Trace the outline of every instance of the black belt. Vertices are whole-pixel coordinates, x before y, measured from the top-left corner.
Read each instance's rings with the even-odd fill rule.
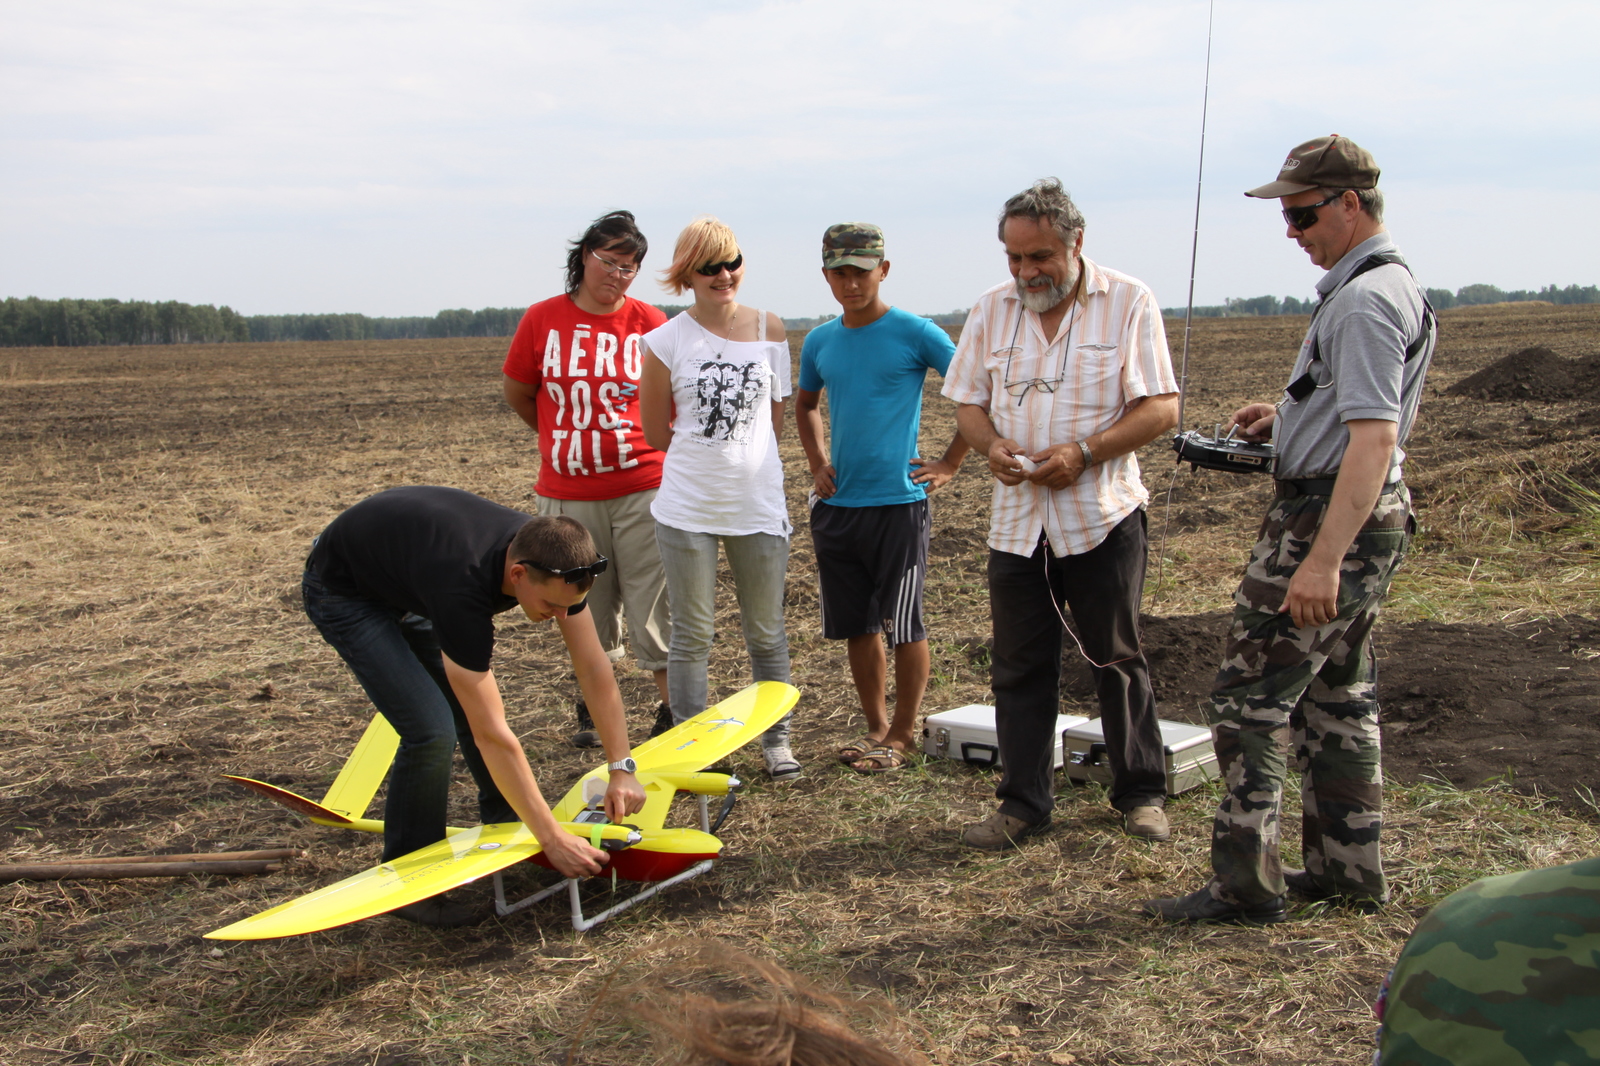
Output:
[[[1336,478],[1307,478],[1305,479],[1281,479],[1276,481],[1277,497],[1281,499],[1295,498],[1301,496],[1332,496]],[[1381,488],[1380,495],[1393,493],[1400,485],[1399,481],[1386,482]]]

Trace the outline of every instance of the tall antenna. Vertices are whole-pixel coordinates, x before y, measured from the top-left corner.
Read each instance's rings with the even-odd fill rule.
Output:
[[[1179,381],[1179,397],[1178,432],[1182,433],[1184,425],[1184,412],[1187,390],[1187,366],[1193,309],[1193,299],[1196,268],[1204,160],[1205,139],[1209,92],[1209,73],[1215,0],[1211,0],[1208,6],[1208,26],[1199,157],[1188,291],[1184,325],[1184,334]]]

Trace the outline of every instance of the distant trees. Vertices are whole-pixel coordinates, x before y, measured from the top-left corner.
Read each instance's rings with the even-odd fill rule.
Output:
[[[228,306],[191,305],[175,301],[154,302],[107,299],[42,299],[30,297],[0,300],[0,347],[117,345],[294,341],[357,340],[511,336],[525,311],[521,308],[450,309],[428,317],[374,317],[353,313],[244,316]],[[1506,302],[1545,301],[1554,304],[1600,304],[1600,286],[1547,286],[1541,289],[1505,291],[1488,284],[1472,284],[1456,290],[1426,289],[1427,296],[1436,309]],[[1224,304],[1194,307],[1195,317],[1305,315],[1315,308],[1315,300],[1268,296],[1228,299]],[[942,326],[958,326],[966,322],[966,310],[923,316]],[[835,317],[784,319],[788,329],[804,330]],[[688,305],[658,305],[670,318]],[[1184,308],[1163,308],[1167,317],[1183,317]]]
[[[486,308],[476,311],[462,309],[444,310],[433,316],[401,317],[371,317],[354,313],[250,316],[250,341],[382,340],[429,338],[511,336],[525,311],[525,308]]]
[[[172,301],[158,303],[110,299],[92,300],[43,300],[33,297],[23,299],[9,298],[0,303],[0,346],[59,346],[203,343],[249,340],[248,321],[228,306],[190,305]]]
[[[1456,307],[1508,302],[1544,301],[1554,304],[1600,304],[1600,287],[1571,285],[1564,288],[1551,285],[1536,291],[1522,290],[1504,291],[1495,286],[1481,283],[1462,287],[1454,293],[1445,289],[1430,288],[1424,291],[1436,310]],[[1316,306],[1315,299],[1298,300],[1293,297],[1260,296],[1252,298],[1230,298],[1222,305],[1195,306],[1193,311],[1194,317],[1217,317],[1310,314]],[[1180,318],[1184,316],[1185,308],[1163,308],[1162,315]]]
[[[1486,284],[1475,284],[1461,287],[1454,293],[1444,289],[1427,289],[1426,294],[1435,308],[1441,310],[1453,307],[1480,305],[1507,302],[1543,301],[1563,305],[1600,303],[1600,287],[1571,285],[1561,289],[1553,284],[1536,291],[1522,290],[1504,291],[1495,286]]]
[[[227,306],[191,305],[174,301],[160,302],[68,299],[48,300],[31,297],[0,300],[0,347],[33,346],[70,346],[337,340],[511,336],[525,308],[458,309],[442,311],[433,316],[383,318],[352,313],[243,316]]]
[[[1193,316],[1197,318],[1290,315],[1309,314],[1315,308],[1315,300],[1310,298],[1303,300],[1290,296],[1280,298],[1270,295],[1249,298],[1228,298],[1223,305],[1198,305],[1193,308]],[[1186,308],[1162,308],[1162,314],[1167,317],[1183,318]]]

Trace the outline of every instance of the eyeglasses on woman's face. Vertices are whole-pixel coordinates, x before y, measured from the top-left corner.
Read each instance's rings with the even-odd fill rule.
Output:
[[[630,280],[638,274],[638,266],[628,266],[613,262],[592,249],[588,253],[602,265],[607,274],[615,276],[623,280]]]

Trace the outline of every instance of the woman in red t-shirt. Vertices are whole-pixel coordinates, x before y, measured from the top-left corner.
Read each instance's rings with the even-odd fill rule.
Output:
[[[652,736],[672,725],[665,684],[670,632],[664,574],[656,545],[650,508],[661,480],[662,454],[646,443],[638,413],[638,387],[641,371],[640,337],[667,321],[660,310],[626,295],[649,246],[630,211],[613,211],[594,221],[568,251],[566,293],[530,306],[519,325],[503,367],[505,400],[537,434],[540,468],[535,487],[538,514],[569,514],[587,527],[600,553],[612,561],[589,593],[588,601],[601,642],[614,662],[622,658],[621,618],[627,616],[628,640],[639,667],[653,673],[661,697]],[[577,702],[578,731],[571,740],[576,747],[600,746],[582,698]]]

